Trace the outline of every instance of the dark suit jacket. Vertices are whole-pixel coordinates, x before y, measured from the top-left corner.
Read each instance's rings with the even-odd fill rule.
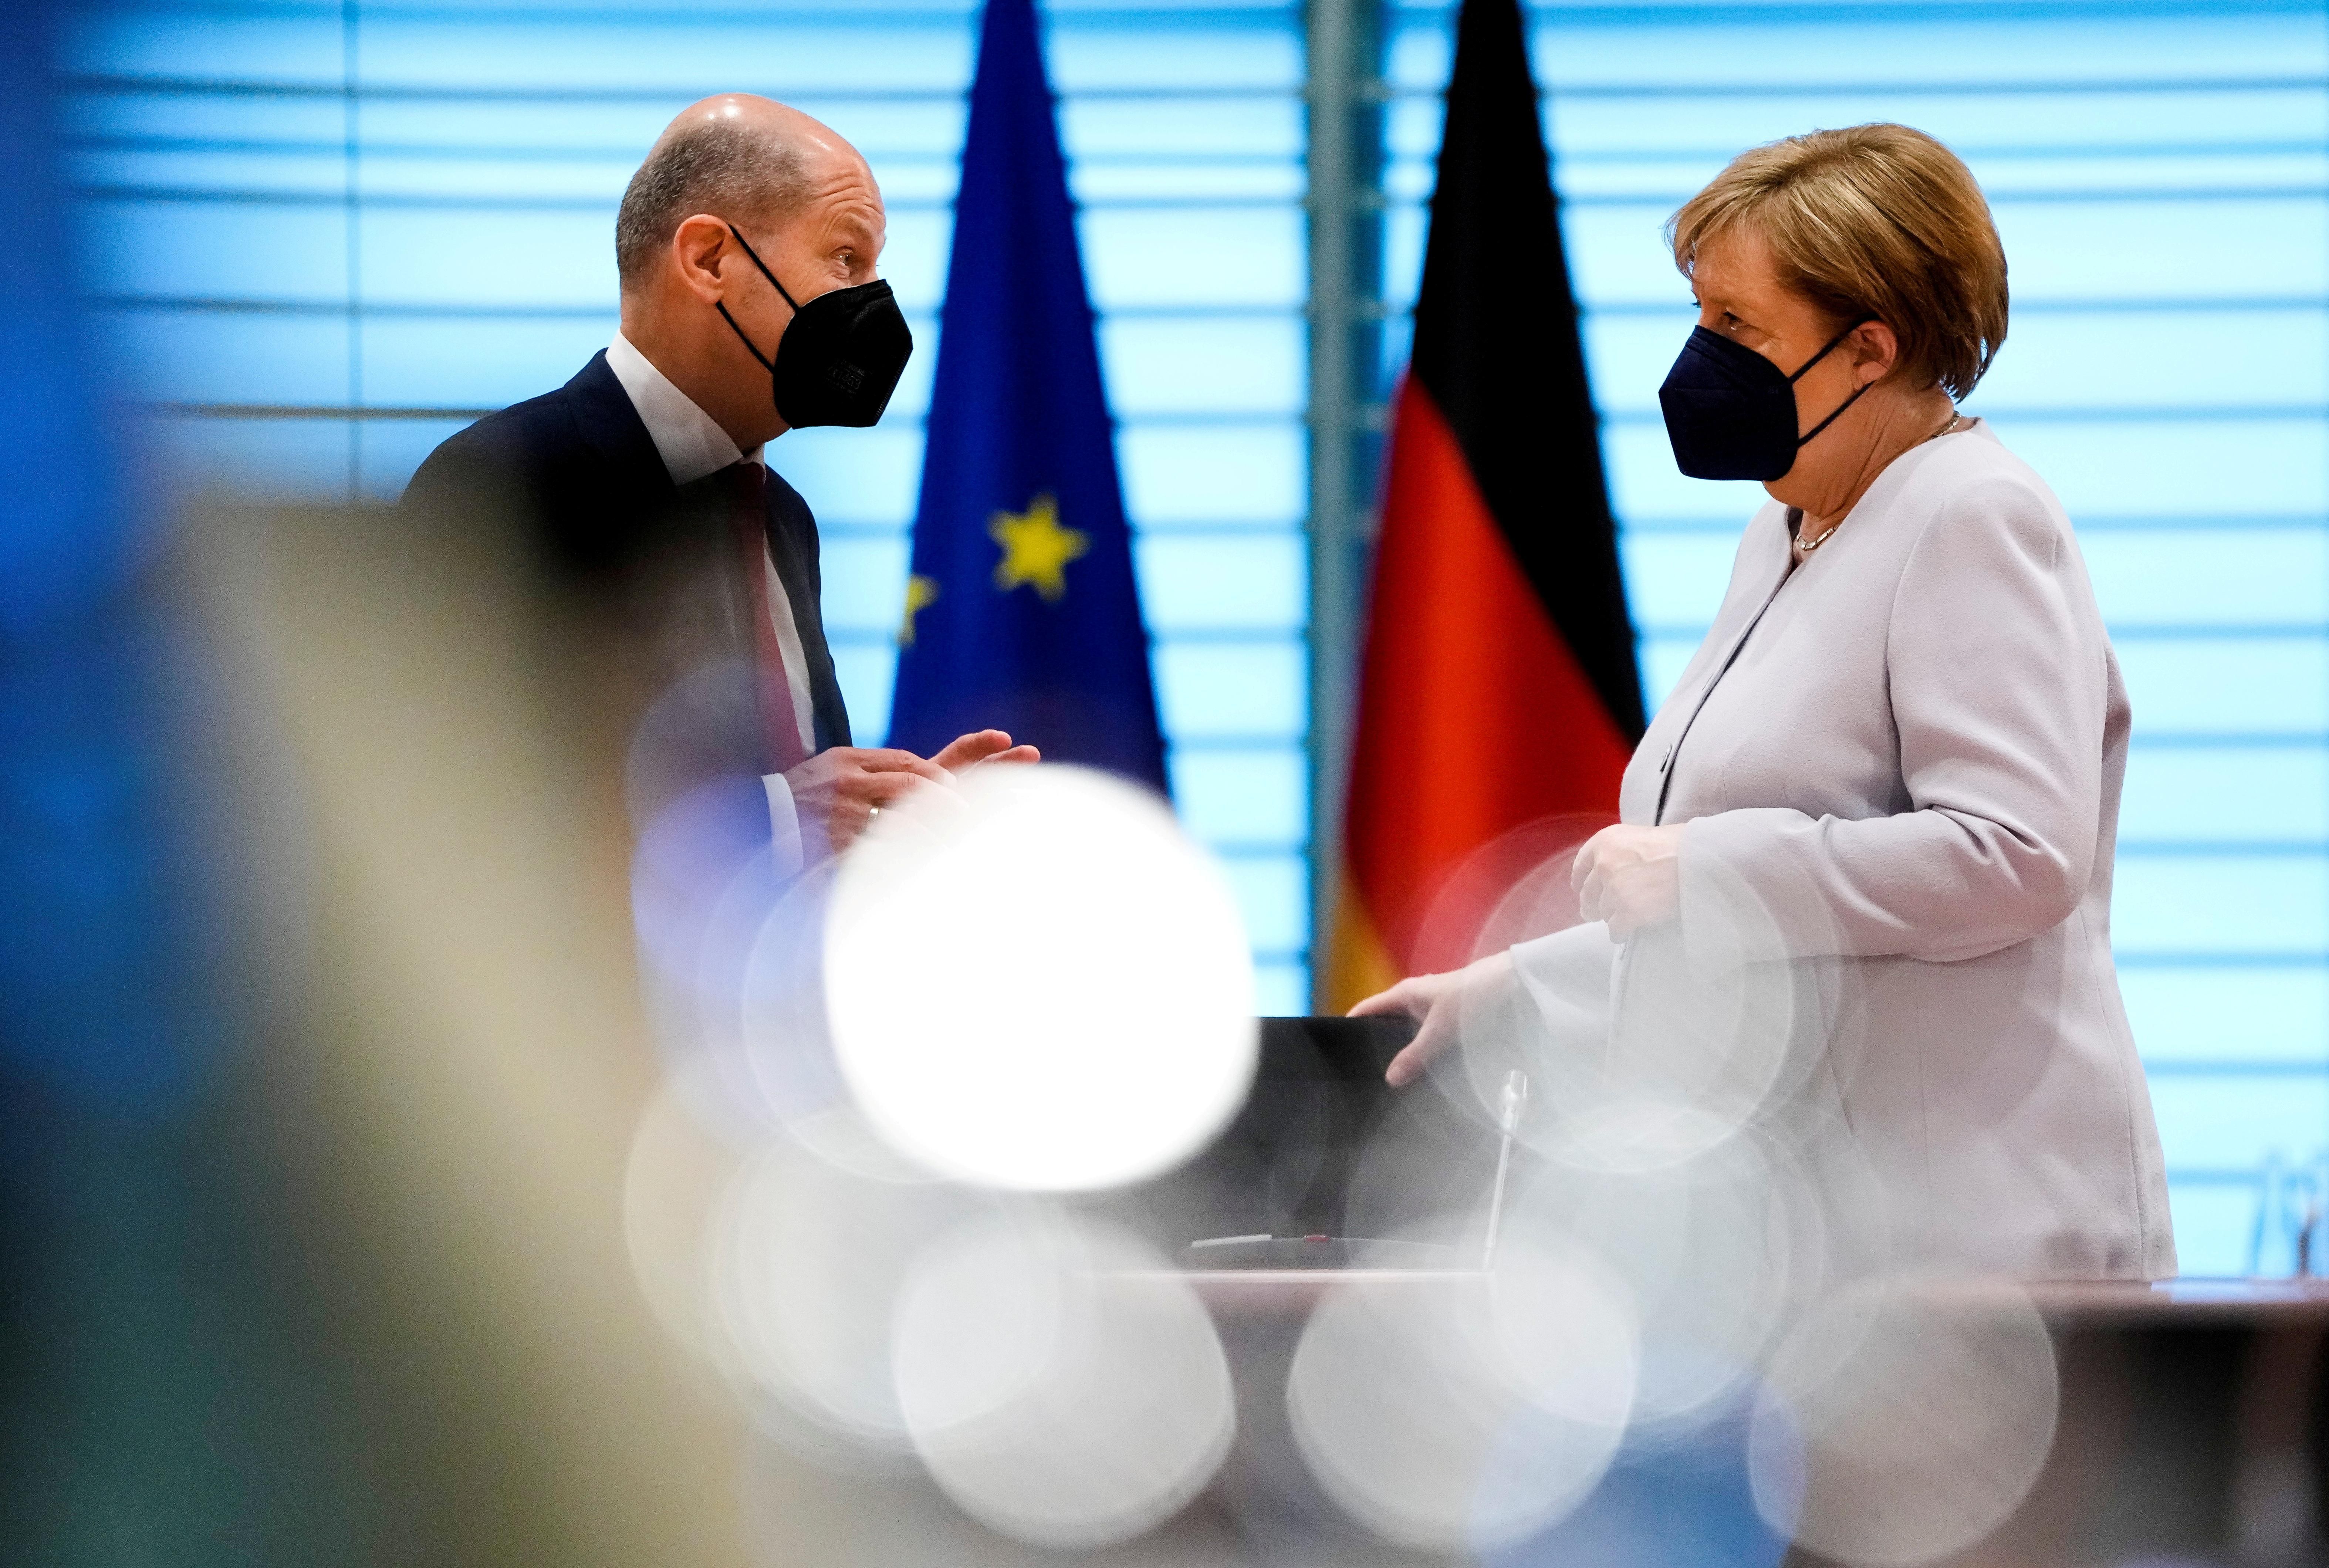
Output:
[[[651,639],[686,648],[694,661],[722,653],[740,669],[750,666],[749,597],[724,496],[714,480],[674,486],[644,424],[601,351],[561,388],[484,418],[440,444],[416,471],[399,505],[407,513],[460,514],[495,507],[533,533],[553,571],[573,581],[621,594],[653,582],[665,590]],[[771,469],[767,488],[766,538],[805,650],[818,749],[850,744],[849,723],[821,620],[818,539],[813,515],[798,493]]]

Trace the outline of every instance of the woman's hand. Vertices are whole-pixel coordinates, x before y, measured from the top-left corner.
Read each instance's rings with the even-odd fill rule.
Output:
[[[1579,849],[1572,868],[1572,886],[1578,893],[1582,920],[1608,921],[1612,936],[1622,940],[1644,927],[1674,917],[1679,905],[1679,854],[1683,827],[1617,825],[1600,830]]]
[[[1513,965],[1508,952],[1498,952],[1457,971],[1411,978],[1360,1002],[1350,1010],[1350,1016],[1405,1015],[1420,1021],[1416,1037],[1390,1063],[1385,1077],[1392,1087],[1403,1087],[1421,1074],[1429,1063],[1457,1041],[1461,993],[1508,982]]]

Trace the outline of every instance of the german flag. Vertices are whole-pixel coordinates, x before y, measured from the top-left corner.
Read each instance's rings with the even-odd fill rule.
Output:
[[[1393,409],[1344,833],[1343,884],[1320,1001],[1336,1012],[1401,977],[1466,962],[1477,920],[1448,909],[1451,895],[1482,917],[1552,823],[1615,819],[1620,775],[1644,726],[1639,682],[1593,407],[1518,0],[1466,0],[1461,8],[1410,361]]]

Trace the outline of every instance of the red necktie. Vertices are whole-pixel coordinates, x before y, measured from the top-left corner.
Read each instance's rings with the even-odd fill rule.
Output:
[[[747,586],[755,658],[755,683],[769,771],[783,772],[806,760],[808,753],[795,709],[783,647],[778,636],[770,599],[771,568],[766,534],[765,471],[758,462],[741,461],[720,471],[729,492]]]

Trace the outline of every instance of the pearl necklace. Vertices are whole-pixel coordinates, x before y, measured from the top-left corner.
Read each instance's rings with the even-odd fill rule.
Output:
[[[1795,547],[1801,555],[1807,555],[1827,541],[1841,525],[1843,518],[1840,516],[1816,537],[1806,539],[1798,538],[1795,543]],[[1955,410],[1944,424],[1917,444],[1921,444],[1953,432],[1964,419]]]

